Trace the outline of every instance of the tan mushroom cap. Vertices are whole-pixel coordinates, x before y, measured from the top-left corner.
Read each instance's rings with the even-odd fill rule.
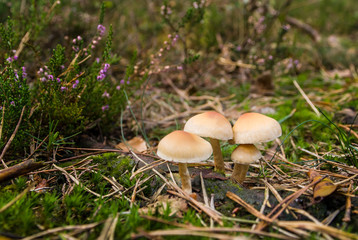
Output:
[[[238,119],[234,125],[233,130],[235,143],[244,144],[249,144],[265,142],[271,141],[281,136],[282,134],[282,130],[280,124],[274,119],[258,113],[246,113],[241,115]]]
[[[232,127],[229,121],[221,114],[217,112],[213,111],[209,111],[204,113],[199,114],[192,117],[187,121],[184,127],[184,131],[188,132],[204,137],[209,137],[214,139],[223,140],[228,140],[233,138],[233,134]]]
[[[261,152],[252,144],[241,144],[232,152],[231,156],[231,160],[235,163],[248,165],[258,160],[262,157]]]
[[[157,155],[161,158],[165,160],[180,163],[193,163],[202,161],[208,159],[211,155],[213,151],[210,143],[202,138],[198,136],[181,130],[177,130],[167,135],[159,142],[157,151]]]

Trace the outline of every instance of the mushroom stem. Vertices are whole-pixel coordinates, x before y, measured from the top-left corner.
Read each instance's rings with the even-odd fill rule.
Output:
[[[224,173],[225,171],[225,167],[223,159],[221,150],[219,141],[218,139],[210,138],[210,142],[212,146],[213,150],[213,154],[214,160],[215,171]]]
[[[179,163],[179,174],[181,178],[182,189],[189,194],[193,193],[192,192],[191,180],[190,175],[188,170],[187,165],[186,163]]]
[[[246,177],[247,172],[249,168],[249,165],[247,164],[241,164],[235,163],[234,165],[234,169],[231,177],[233,181],[238,182],[236,183],[242,184]]]

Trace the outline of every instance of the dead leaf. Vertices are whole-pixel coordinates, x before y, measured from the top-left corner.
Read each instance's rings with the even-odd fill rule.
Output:
[[[331,194],[335,191],[337,186],[334,184],[332,180],[327,177],[325,178],[314,186],[313,189],[313,196],[314,200],[316,203],[320,201],[325,197]],[[308,173],[307,173],[311,182],[316,180],[322,177],[319,173],[312,169],[310,169]]]
[[[331,194],[335,191],[337,186],[335,185],[331,179],[327,178],[325,178],[320,182],[315,185],[313,191],[313,196],[315,201],[318,201],[327,196]],[[314,179],[315,180],[320,177],[322,176],[319,176]]]
[[[137,153],[140,153],[147,150],[147,146],[146,143],[143,138],[139,137],[134,137],[134,138],[128,141],[127,140],[127,145],[124,143],[123,142],[116,145],[115,148],[120,149],[126,152],[130,152],[127,146],[128,144],[132,150]]]
[[[164,214],[164,212],[170,205],[170,216],[176,215],[178,217],[183,217],[182,212],[186,212],[188,208],[188,206],[185,200],[181,198],[175,197],[169,197],[169,195],[160,195],[155,203],[150,204],[146,207],[139,209],[139,213],[142,214],[146,214],[150,211],[151,212],[155,212],[157,208],[160,214]]]

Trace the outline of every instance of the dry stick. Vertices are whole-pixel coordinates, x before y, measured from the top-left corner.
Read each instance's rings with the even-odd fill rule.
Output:
[[[75,230],[84,230],[91,229],[103,223],[103,220],[102,222],[92,223],[91,224],[77,225],[74,226],[72,225],[61,227],[59,227],[51,229],[35,234],[28,237],[23,238],[23,240],[31,240],[35,239],[40,238],[47,235],[64,231]]]
[[[180,229],[175,229],[178,230],[190,230],[200,232],[206,232],[210,233],[217,232],[228,232],[233,233],[231,232],[244,233],[248,233],[252,234],[265,236],[272,237],[276,239],[291,239],[281,234],[264,232],[260,231],[252,230],[248,228],[244,228],[234,227],[230,228],[226,227],[220,228],[213,228],[199,227],[188,225],[177,223],[178,222],[169,221],[151,216],[141,215],[140,217],[144,218],[151,221],[155,221],[161,223],[182,228]],[[142,235],[140,234],[136,235],[132,236],[134,237],[138,237]]]
[[[43,144],[47,139],[49,136],[48,134],[36,148],[25,160],[25,161],[31,158],[34,154]]]
[[[132,208],[135,201],[135,200],[137,189],[139,185],[140,179],[141,181],[141,176],[140,176],[137,181],[134,187],[133,192],[131,198],[130,208]]]
[[[36,162],[32,159],[28,160],[19,164],[0,170],[0,183],[14,178],[28,173],[40,168],[44,166],[45,166],[45,164],[41,162]]]
[[[263,180],[263,181],[267,187],[268,187],[275,197],[279,203],[283,201],[282,197],[279,194],[274,187],[265,180]],[[294,218],[297,219],[298,219],[296,215],[291,211],[288,210],[290,209],[286,209],[286,213],[289,214],[287,213],[291,213]]]
[[[309,219],[313,221],[315,223],[319,225],[323,225],[323,223],[322,223],[313,216],[307,212],[305,210],[291,207],[289,208],[293,210],[296,212],[305,216]],[[333,240],[328,234],[324,233],[323,232],[323,236],[328,240]]]
[[[299,91],[306,101],[310,106],[316,114],[318,116],[320,116],[321,115],[317,108],[314,105],[305,93],[301,88],[295,79],[293,82],[295,86]]]
[[[343,240],[351,240],[353,239],[358,240],[358,235],[351,233],[345,232],[336,228],[324,225],[320,225],[312,222],[306,221],[277,221],[276,223],[278,226],[286,228],[286,227],[290,227],[295,229],[299,228],[309,230],[309,231],[322,232],[326,233],[338,239]]]
[[[158,160],[148,165],[146,165],[136,171],[131,175],[130,180],[131,180],[138,174],[151,169],[155,167],[159,166],[167,162],[168,161]]]
[[[0,156],[1,161],[5,168],[9,168],[8,167],[4,161],[3,158],[8,148],[10,147],[11,143],[15,137],[16,134],[18,130],[21,123],[24,112],[26,107],[24,106],[22,109],[20,117],[18,122],[13,133],[12,134],[10,138],[6,144]]]
[[[268,225],[267,222],[271,222],[277,219],[278,217],[289,205],[291,203],[301,195],[309,188],[313,186],[325,178],[327,176],[324,176],[311,182],[310,184],[303,188],[292,194],[287,197],[272,210],[267,216],[270,220],[271,221],[261,222],[260,222],[256,228],[257,230],[261,230],[265,228]],[[274,215],[273,215],[278,209],[278,208],[282,206],[282,208]]]
[[[269,199],[269,190],[267,186],[265,187],[264,200],[260,209],[260,213],[263,214],[264,214],[264,209],[265,211],[266,205],[270,202],[268,201]],[[253,230],[255,229],[256,225],[257,224],[253,224],[251,228]],[[256,222],[259,222],[259,218],[256,218]]]
[[[267,222],[271,222],[273,221],[269,218],[265,216],[265,215],[258,211],[253,207],[249,204],[247,203],[234,193],[233,193],[229,191],[226,194],[227,197],[238,203],[242,206],[249,212],[258,218],[259,218]]]
[[[99,197],[101,197],[101,195],[89,189],[85,186],[79,182],[80,181],[68,173],[67,172],[67,171],[60,167],[54,164],[53,165],[54,167],[62,172],[68,177],[77,185],[82,186],[87,192],[91,193],[96,196]]]
[[[351,197],[349,196],[347,196],[346,203],[346,208],[344,216],[345,217],[341,220],[344,222],[350,222],[351,220],[351,216],[350,218],[351,212],[351,206],[352,208]],[[348,194],[350,194],[352,189],[352,181],[348,188]]]

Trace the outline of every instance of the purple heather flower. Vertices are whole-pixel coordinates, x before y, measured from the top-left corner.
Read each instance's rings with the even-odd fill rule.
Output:
[[[109,98],[110,96],[110,94],[105,90],[103,94],[102,93],[102,97],[106,97]]]
[[[63,65],[60,66],[62,70],[63,69],[66,67]]]
[[[60,78],[56,78],[56,80],[59,84],[61,81],[61,79]]]
[[[102,80],[106,77],[105,74],[101,73],[97,76],[97,80],[101,81]]]
[[[76,88],[79,83],[79,82],[78,78],[72,86],[72,88]]]
[[[54,79],[53,74],[52,76],[51,74],[47,76],[49,80],[53,81],[52,80]]]
[[[199,9],[197,8],[199,7],[197,2],[193,2],[193,6],[195,9]]]
[[[62,91],[68,90],[67,89],[67,87],[62,86],[60,89]]]
[[[272,60],[273,58],[272,54],[271,56],[270,54],[268,57],[269,60]]]
[[[11,101],[10,104],[14,106],[15,106],[15,102],[13,101]]]
[[[74,45],[75,43],[76,45],[77,40],[75,37],[72,41]]]
[[[121,81],[120,79],[120,84],[124,84],[125,82],[123,78]]]
[[[77,40],[80,41],[82,40],[82,37],[81,36],[77,36]]]
[[[128,79],[127,84],[130,84],[130,81]]]
[[[183,70],[183,67],[181,66],[177,66],[178,71],[179,70]]]
[[[13,62],[13,58],[9,57],[5,60],[9,63]]]
[[[103,112],[109,109],[109,105],[105,105],[101,107],[101,108]]]
[[[299,64],[299,60],[294,60],[294,62],[293,63],[297,66]]]
[[[44,77],[43,77],[41,78],[40,79],[41,82],[46,82],[48,80]]]
[[[104,69],[105,73],[110,67],[110,64],[106,63],[105,65],[104,63]]]
[[[0,110],[4,109],[2,108],[4,107],[0,106]]]
[[[120,90],[121,88],[121,86],[119,85],[115,87],[117,88],[115,89]]]
[[[99,33],[100,36],[103,36],[105,32],[106,28],[102,25],[100,23],[97,27],[97,29]]]
[[[242,49],[242,48],[239,44],[236,48],[237,51],[241,51]]]
[[[97,64],[98,63],[100,62],[100,58],[97,57],[96,60]]]
[[[15,61],[18,60],[18,56],[16,55],[15,54],[13,58]]]

